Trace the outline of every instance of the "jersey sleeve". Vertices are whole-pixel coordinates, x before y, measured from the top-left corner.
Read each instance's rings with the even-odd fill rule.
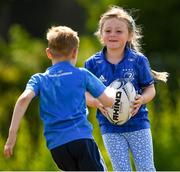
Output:
[[[93,74],[89,71],[85,69],[84,70],[86,74],[86,89],[92,96],[96,98],[100,96],[104,91],[106,88],[106,86]]]
[[[32,89],[30,90],[34,91],[36,97],[37,96],[39,95],[40,84],[38,75],[37,74],[32,76],[31,77],[28,82],[26,86],[26,89]]]
[[[140,57],[140,58],[138,62],[139,76],[138,74],[139,78],[139,82],[141,86],[142,87],[146,87],[154,83],[154,81],[151,71],[150,65],[148,60],[147,57],[144,56]]]

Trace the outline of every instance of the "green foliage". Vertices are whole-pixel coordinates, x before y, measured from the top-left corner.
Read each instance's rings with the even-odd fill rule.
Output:
[[[31,38],[25,30],[21,29],[21,27],[17,25],[15,25],[11,28],[10,33],[10,41],[11,43],[9,45],[11,56],[11,63],[15,64],[19,68],[28,70],[29,69],[32,74],[32,72],[41,71],[42,66],[44,59],[42,58],[46,57],[45,51],[45,47],[42,41],[39,41],[41,40]]]
[[[78,3],[85,8],[87,13],[88,19],[86,22],[86,25],[89,32],[93,33],[97,30],[98,24],[99,19],[101,14],[107,9],[107,6],[113,5],[118,3],[118,0],[85,0],[87,1],[81,0],[77,0]]]
[[[166,85],[157,84],[157,95],[155,101],[151,103],[150,110],[151,119],[152,123],[152,129],[154,144],[155,163],[158,171],[164,171],[168,169],[169,171],[178,170],[180,167],[178,162],[180,161],[179,151],[179,145],[180,141],[179,134],[180,134],[179,123],[180,118],[179,113],[179,105],[180,101],[178,100],[179,92],[177,93],[176,100],[177,104],[175,106],[169,97],[171,92],[168,89]],[[154,103],[159,99],[158,101],[158,105]],[[169,163],[163,163],[167,161],[167,158]],[[168,157],[172,157],[173,158],[168,158]]]
[[[125,0],[127,1],[119,0],[77,0],[78,3],[85,8],[88,16],[87,25],[88,35],[82,35],[80,39],[80,46],[77,66],[83,66],[85,60],[101,48],[99,41],[92,35],[97,29],[99,17],[107,9],[109,5],[120,5],[128,9],[135,8],[140,9],[137,18],[137,23],[143,24],[144,40],[144,47],[145,51],[149,57],[153,69],[164,70],[170,72],[170,78],[167,84],[159,83],[156,84],[157,95],[155,99],[148,105],[153,137],[155,163],[157,170],[169,171],[180,170],[180,151],[179,147],[180,143],[180,129],[179,125],[180,117],[180,102],[179,98],[180,94],[179,90],[180,84],[179,72],[180,67],[178,62],[179,54],[179,38],[180,32],[178,21],[180,15],[178,11],[180,2],[178,0],[166,1],[159,1]],[[45,140],[42,134],[42,124],[39,119],[38,110],[38,100],[34,100],[28,110],[22,122],[18,135],[18,140],[14,152],[14,156],[10,159],[5,159],[2,154],[4,145],[8,134],[8,130],[10,123],[12,111],[17,98],[24,89],[27,81],[32,74],[39,72],[43,72],[51,63],[47,59],[45,53],[46,45],[44,41],[34,38],[30,35],[20,26],[16,25],[10,28],[9,42],[5,42],[0,38],[0,92],[1,96],[0,103],[0,170],[41,170],[45,171],[50,170],[57,170],[57,168],[52,160],[50,153],[47,149],[45,144]],[[97,121],[95,117],[95,109],[90,109],[89,119],[92,123],[94,127],[93,134],[107,165],[108,170],[112,170],[111,162],[104,146]]]
[[[29,121],[24,120],[21,122],[21,126],[20,129],[18,133],[18,136],[16,144],[14,151],[14,155],[11,159],[7,159],[0,156],[0,161],[1,163],[0,170],[17,171],[25,171],[30,170],[41,171],[49,171],[58,170],[53,161],[52,160],[50,153],[47,149],[46,147],[44,138],[42,136],[42,127],[38,130],[35,128],[32,129],[35,130],[40,133],[38,138],[36,136],[36,141],[32,140],[30,133],[31,128],[27,128]],[[4,145],[3,143],[5,142],[0,142],[1,149]],[[3,151],[2,149],[1,152]]]
[[[25,84],[32,74],[39,72],[43,72],[49,62],[46,57],[45,52],[45,45],[43,41],[33,38],[23,29],[19,25],[14,25],[10,31],[10,39],[8,44],[0,40],[0,91],[1,95],[0,106],[0,152],[3,152],[3,148],[7,137],[12,113],[14,105],[18,97],[25,87]],[[14,152],[14,156],[10,159],[5,159],[1,153],[0,160],[0,170],[17,170],[15,171],[24,170],[57,170],[57,168],[52,160],[51,156],[49,152],[46,147],[44,138],[42,136],[42,125],[39,119],[38,113],[38,101],[34,100],[31,105],[26,114],[21,124],[20,131],[19,129],[18,137]]]
[[[90,36],[92,37],[88,36],[82,36],[80,39],[80,45],[78,58],[77,62],[77,66],[84,66],[84,64],[85,60],[94,54],[94,52],[99,51],[101,46],[94,35],[94,37]]]

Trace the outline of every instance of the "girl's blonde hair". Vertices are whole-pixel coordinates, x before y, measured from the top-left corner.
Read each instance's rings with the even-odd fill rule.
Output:
[[[140,52],[141,48],[141,46],[140,41],[142,37],[141,32],[141,28],[138,26],[136,26],[135,22],[131,15],[126,11],[122,8],[117,6],[111,6],[108,11],[101,15],[98,26],[98,30],[95,34],[100,40],[102,44],[103,42],[101,38],[102,32],[102,31],[105,21],[112,18],[115,18],[126,21],[128,28],[129,33],[132,35],[132,36],[131,40],[127,43],[129,47],[133,49],[138,52]]]
[[[103,40],[101,39],[102,31],[105,21],[112,18],[116,18],[121,20],[126,21],[128,28],[129,34],[131,34],[131,40],[128,42],[127,43],[128,47],[136,51],[137,52],[141,52],[142,47],[141,46],[140,42],[142,37],[141,28],[142,27],[137,26],[134,19],[133,18],[128,12],[121,7],[115,6],[111,6],[105,13],[101,15],[98,26],[98,29],[96,33],[95,34],[99,39],[102,44],[103,44]],[[167,81],[168,73],[166,72],[156,72],[158,71],[151,70],[153,76],[155,80],[158,80],[166,82]]]

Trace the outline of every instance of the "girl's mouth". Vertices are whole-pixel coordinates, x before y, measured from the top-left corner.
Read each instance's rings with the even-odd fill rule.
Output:
[[[109,40],[109,42],[119,42],[116,40]]]

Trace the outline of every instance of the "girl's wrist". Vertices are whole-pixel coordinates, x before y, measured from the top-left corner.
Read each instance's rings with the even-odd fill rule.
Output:
[[[142,103],[143,104],[145,104],[145,99],[143,95],[141,95]]]

